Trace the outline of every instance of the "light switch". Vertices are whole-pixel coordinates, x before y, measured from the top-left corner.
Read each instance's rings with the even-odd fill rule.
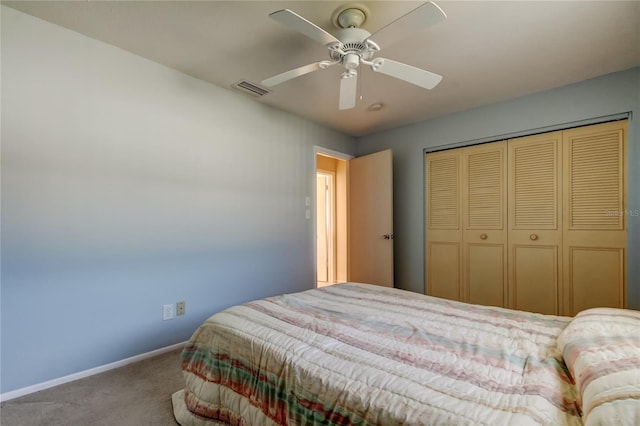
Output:
[[[305,213],[306,217],[306,219],[310,219],[311,217],[311,212],[308,208]]]
[[[310,198],[308,195],[306,198],[305,196],[305,206],[309,206],[311,205]]]

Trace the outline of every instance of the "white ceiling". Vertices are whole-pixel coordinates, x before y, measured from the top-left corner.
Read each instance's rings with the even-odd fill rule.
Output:
[[[338,111],[340,66],[314,72],[274,87],[271,93],[254,100],[304,117],[353,136],[359,136],[560,86],[640,65],[640,1],[606,1],[435,1],[448,15],[447,20],[408,35],[405,40],[383,49],[378,56],[400,61],[445,76],[440,84],[429,91],[361,67],[357,105],[353,110]],[[346,1],[47,1],[1,2],[6,5],[97,39],[230,90],[233,84],[243,79],[256,83],[281,72],[329,58],[325,47],[269,18],[269,13],[287,7],[331,33],[337,31],[331,20],[333,12],[349,4],[358,4],[370,12],[363,28],[372,33],[422,4],[411,1]],[[385,107],[376,113],[366,108],[377,101]]]

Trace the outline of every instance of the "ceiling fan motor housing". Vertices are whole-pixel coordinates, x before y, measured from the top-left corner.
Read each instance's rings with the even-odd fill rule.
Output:
[[[346,28],[336,32],[336,36],[342,44],[341,49],[330,50],[329,54],[332,60],[339,61],[343,63],[348,69],[352,69],[349,64],[353,64],[357,60],[359,65],[359,58],[369,60],[378,49],[376,44],[369,41],[365,42],[370,35],[369,31],[359,28]]]

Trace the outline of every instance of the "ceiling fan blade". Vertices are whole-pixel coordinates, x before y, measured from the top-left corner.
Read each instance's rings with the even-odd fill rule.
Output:
[[[295,78],[309,73],[317,70],[322,69],[321,63],[324,61],[319,62],[310,64],[294,69],[285,72],[272,77],[266,79],[261,82],[264,86],[271,87],[282,83]]]
[[[399,62],[383,58],[376,58],[371,66],[373,71],[388,75],[408,82],[426,89],[431,89],[437,85],[442,79],[440,75],[427,71]]]
[[[332,35],[303,17],[288,9],[284,9],[271,13],[269,16],[273,19],[286,26],[301,33],[325,46],[332,43],[340,43],[339,40]]]
[[[425,28],[448,18],[442,9],[434,3],[429,1],[401,17],[370,35],[367,40],[371,39],[381,48],[391,44],[407,36],[411,33]]]
[[[343,73],[340,84],[339,107],[340,110],[344,110],[354,108],[356,103],[357,91],[357,70],[350,70]]]

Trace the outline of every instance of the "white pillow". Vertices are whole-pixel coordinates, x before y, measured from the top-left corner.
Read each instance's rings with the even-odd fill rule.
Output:
[[[575,380],[581,396],[584,421],[586,425],[640,425],[640,311],[609,308],[595,308],[580,312],[558,336],[558,346],[563,355],[566,364]]]

